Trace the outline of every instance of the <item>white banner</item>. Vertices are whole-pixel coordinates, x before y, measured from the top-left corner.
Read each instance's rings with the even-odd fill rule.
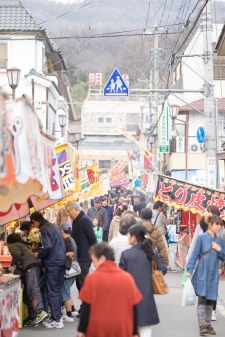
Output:
[[[177,136],[176,139],[176,152],[179,153],[184,153],[185,151],[185,137]]]

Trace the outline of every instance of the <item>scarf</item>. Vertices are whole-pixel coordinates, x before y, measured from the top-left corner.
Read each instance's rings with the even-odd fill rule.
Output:
[[[82,210],[77,217],[73,222],[72,227],[72,235],[71,235],[75,242],[77,246],[77,253],[78,257],[80,256],[81,244],[80,238],[81,226],[81,219],[85,214]]]
[[[204,221],[204,217],[202,217],[202,219],[200,221],[200,226],[202,229],[204,234],[208,229],[208,224]]]

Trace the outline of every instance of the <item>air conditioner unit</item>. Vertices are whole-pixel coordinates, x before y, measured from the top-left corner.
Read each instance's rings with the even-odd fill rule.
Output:
[[[198,151],[198,147],[197,144],[193,144],[192,146],[191,144],[191,151],[194,152]]]
[[[34,104],[34,108],[37,109],[42,109],[42,102],[38,101],[35,101]]]

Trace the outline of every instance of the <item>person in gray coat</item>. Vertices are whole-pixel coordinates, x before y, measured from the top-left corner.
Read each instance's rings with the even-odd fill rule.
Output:
[[[153,292],[152,277],[152,260],[156,259],[158,270],[162,271],[165,276],[167,268],[161,259],[158,253],[153,250],[151,241],[146,238],[147,232],[145,227],[141,225],[132,225],[128,231],[128,238],[129,242],[133,247],[123,252],[120,260],[119,267],[128,272],[132,275],[138,288],[143,296],[143,300],[137,305],[138,317],[138,324],[140,337],[145,336],[151,336],[151,326],[159,323],[159,318]]]
[[[89,208],[87,214],[92,221],[93,221],[94,218],[99,218],[101,223],[100,224],[103,229],[103,231],[107,230],[108,222],[107,212],[105,208],[101,206],[101,198],[99,197],[95,197],[94,200],[94,207]]]
[[[49,315],[44,311],[44,307],[41,292],[39,286],[39,279],[41,271],[41,263],[34,256],[27,243],[23,241],[19,234],[14,233],[7,236],[7,242],[9,249],[9,251],[12,256],[12,266],[16,266],[20,268],[23,272],[25,281],[24,284],[24,290],[23,299],[28,308],[29,317],[26,321],[25,325],[35,326],[46,318]]]

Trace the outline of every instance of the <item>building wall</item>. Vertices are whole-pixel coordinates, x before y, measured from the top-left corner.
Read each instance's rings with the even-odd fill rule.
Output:
[[[119,135],[117,130],[119,126],[122,126],[132,134],[135,135],[136,133],[136,127],[139,121],[139,115],[141,107],[144,102],[128,100],[124,101],[104,99],[101,100],[90,100],[86,99],[83,103],[82,107],[81,120],[81,132],[83,136],[88,135]]]

